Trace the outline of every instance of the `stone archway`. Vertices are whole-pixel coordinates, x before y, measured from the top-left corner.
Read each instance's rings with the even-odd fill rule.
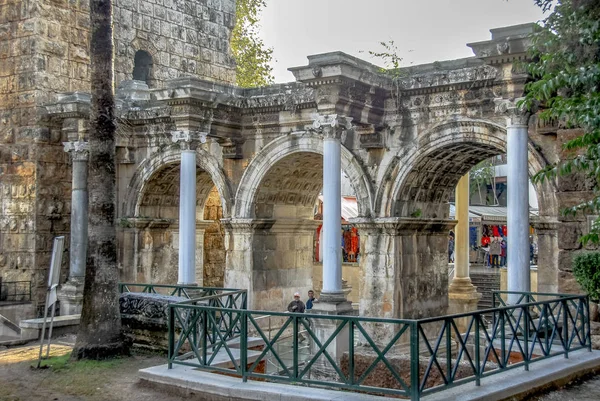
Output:
[[[321,282],[321,278],[313,278],[314,237],[320,221],[314,220],[316,200],[322,188],[323,163],[322,158],[323,146],[322,137],[312,133],[300,132],[277,139],[265,146],[254,158],[243,175],[236,197],[235,217],[231,221],[232,248],[228,252],[226,285],[250,288],[252,307],[260,309],[281,310],[295,291],[305,292]],[[359,214],[369,216],[371,212],[371,188],[366,176],[350,151],[342,149],[342,168],[350,178],[357,196]]]
[[[176,147],[161,152],[155,153],[141,162],[132,177],[121,208],[122,215],[128,217],[134,217],[139,216],[139,208],[144,187],[154,173],[166,165],[174,163],[180,163],[181,157],[181,151]],[[220,197],[224,218],[231,216],[233,200],[229,182],[222,169],[218,161],[213,155],[202,149],[197,149],[196,163],[199,168],[208,174],[216,187]]]
[[[179,246],[178,242],[180,152],[174,149],[164,153],[157,154],[141,163],[131,182],[123,207],[125,217],[122,221],[124,244],[130,244],[132,249],[124,245],[121,253],[126,276],[138,282],[177,283],[178,258]],[[229,187],[224,175],[216,163],[207,153],[199,149],[197,158],[196,219],[196,282],[201,285],[206,281],[212,285],[222,286],[225,267],[224,231],[221,226],[221,217],[230,210]],[[210,267],[205,271],[204,264]]]
[[[290,155],[303,152],[323,155],[323,144],[322,137],[316,133],[301,131],[278,138],[266,145],[253,159],[245,171],[240,182],[236,195],[236,203],[233,218],[246,219],[255,217],[254,202],[257,190],[270,168],[282,159]],[[342,146],[342,169],[346,172],[356,194],[357,198],[359,216],[368,217],[372,215],[373,195],[372,186],[361,165],[349,149]]]
[[[361,313],[369,315],[385,315],[395,317],[412,317],[427,316],[444,310],[447,302],[448,268],[446,251],[448,230],[453,227],[453,222],[448,219],[447,203],[461,176],[480,161],[506,151],[506,131],[504,127],[492,122],[465,118],[458,118],[440,124],[419,134],[417,141],[411,149],[403,149],[393,163],[389,163],[385,177],[376,198],[375,209],[381,217],[361,222],[363,228],[371,233],[366,240],[373,256],[364,263],[363,290],[361,294]],[[546,291],[557,285],[557,254],[556,230],[546,229],[540,241],[540,253],[547,255],[544,266],[540,268],[539,288]],[[554,189],[551,183],[536,186],[541,215],[555,218],[557,209]],[[543,158],[529,143],[529,173],[533,174],[545,165]]]
[[[459,179],[477,163],[490,157],[506,152],[506,128],[491,121],[457,118],[437,125],[419,135],[417,146],[411,151],[398,158],[387,170],[396,169],[395,174],[389,174],[388,179],[380,188],[390,188],[385,195],[382,190],[378,195],[376,205],[382,216],[407,217],[414,213],[419,208],[423,217],[442,218],[448,217],[436,208],[436,204],[447,202]],[[534,184],[537,193],[541,216],[556,216],[558,209],[552,183]],[[529,147],[529,173],[531,177],[546,165],[545,160],[530,142]]]

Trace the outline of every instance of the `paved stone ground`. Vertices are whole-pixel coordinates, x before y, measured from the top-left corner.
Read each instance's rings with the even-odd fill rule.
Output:
[[[582,382],[577,383],[560,390],[556,390],[544,395],[534,397],[530,401],[596,401],[600,400],[600,375],[597,375]]]

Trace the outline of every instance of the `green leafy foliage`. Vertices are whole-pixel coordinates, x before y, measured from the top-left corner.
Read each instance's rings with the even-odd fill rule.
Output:
[[[238,86],[245,87],[251,87],[264,86],[273,83],[272,67],[271,67],[273,48],[267,48],[258,34],[260,26],[260,12],[266,5],[265,0],[238,0],[236,4],[236,23],[232,32],[231,45],[231,50],[237,65],[236,72],[236,82]]]
[[[385,66],[379,71],[394,78],[400,78],[404,76],[402,71],[400,70],[403,58],[399,56],[399,50],[394,41],[390,39],[386,42],[383,41],[379,43],[382,48],[380,51],[368,51],[368,54],[372,57],[378,58],[382,60]]]
[[[530,107],[539,102],[541,109],[539,116],[542,120],[558,122],[564,128],[582,128],[582,134],[566,142],[563,147],[568,156],[558,164],[549,166],[532,177],[536,182],[576,173],[589,175],[596,182],[595,197],[592,201],[577,205],[563,212],[571,215],[579,213],[598,214],[600,207],[597,184],[600,173],[600,2],[596,0],[533,0],[545,11],[551,11],[534,36],[532,52],[532,61],[527,68],[533,79],[527,86],[525,104]],[[600,220],[597,220],[590,231],[580,239],[584,244],[588,242],[599,243]]]
[[[482,186],[486,191],[486,203],[498,204],[497,195],[496,197],[495,168],[491,158],[482,161],[472,168],[470,172],[470,194],[472,195],[477,192],[480,199],[483,199],[481,191]],[[492,187],[492,193],[493,199],[488,199],[487,189],[488,185]]]
[[[600,252],[591,252],[576,256],[574,259],[573,268],[573,274],[577,281],[585,292],[589,295],[591,300],[600,301]]]

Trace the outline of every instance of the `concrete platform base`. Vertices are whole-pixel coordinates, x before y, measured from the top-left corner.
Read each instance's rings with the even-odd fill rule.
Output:
[[[76,333],[79,325],[80,315],[55,316],[53,323],[53,338],[59,337],[62,335]],[[44,318],[37,318],[35,319],[22,320],[19,325],[21,330],[21,338],[38,339],[42,330]],[[46,338],[49,329],[48,325],[51,320],[49,316],[46,320],[47,323],[45,336]]]
[[[385,400],[389,398],[370,395],[274,383],[248,381],[244,383],[238,378],[200,371],[190,367],[174,365],[173,369],[168,369],[166,364],[145,369],[139,371],[139,376],[143,384],[163,388],[170,386],[173,391],[186,395],[197,394],[203,399],[215,401],[252,400],[284,400],[289,401],[322,400],[354,401]],[[426,401],[444,401],[451,400],[472,401],[479,400],[483,401],[520,400],[537,392],[550,388],[563,385],[574,379],[600,370],[600,352],[581,350],[571,353],[568,360],[559,356],[532,364],[529,372],[524,372],[521,367],[482,379],[481,386],[477,387],[474,382],[455,387],[441,392],[422,397]]]
[[[498,401],[507,400],[516,401],[525,399],[534,394],[565,385],[571,381],[594,372],[600,372],[600,352],[596,351],[579,350],[570,354],[568,359],[558,356],[531,364],[528,373],[521,367],[482,379],[479,387],[473,382],[421,398],[426,401],[445,401],[450,400],[473,401]]]

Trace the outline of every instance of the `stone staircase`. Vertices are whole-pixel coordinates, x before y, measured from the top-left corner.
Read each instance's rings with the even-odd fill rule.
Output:
[[[500,273],[499,269],[493,269],[481,268],[479,269],[472,269],[470,273],[470,277],[473,285],[477,287],[478,292],[482,293],[482,297],[478,304],[478,309],[485,309],[492,308],[492,291],[496,290],[500,290]]]

